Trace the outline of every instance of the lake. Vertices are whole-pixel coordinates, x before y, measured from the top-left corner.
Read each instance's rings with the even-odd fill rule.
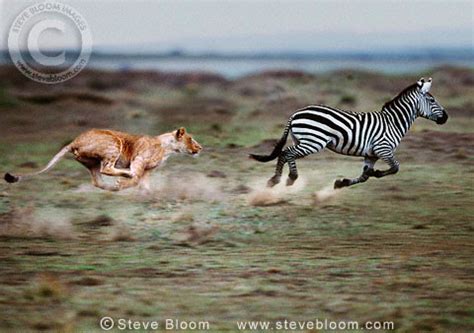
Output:
[[[204,71],[218,73],[230,79],[241,77],[249,74],[268,70],[283,69],[297,70],[312,73],[322,73],[330,71],[345,69],[356,69],[394,74],[419,73],[424,72],[432,68],[444,65],[460,66],[465,67],[474,68],[474,62],[469,60],[433,60],[429,59],[397,60],[316,60],[312,59],[296,60],[285,59],[281,60],[275,59],[194,59],[190,58],[162,59],[146,58],[142,59],[138,58],[130,59],[98,58],[89,60],[88,68],[92,68],[112,70],[155,70],[175,72],[192,71]]]

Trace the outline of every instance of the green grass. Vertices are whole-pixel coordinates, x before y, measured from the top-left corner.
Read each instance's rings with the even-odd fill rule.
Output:
[[[6,108],[14,108],[19,105],[19,101],[9,93],[3,85],[0,85],[0,110]]]
[[[127,128],[147,132],[185,124],[205,149],[198,159],[182,157],[170,159],[154,178],[155,193],[145,196],[135,191],[116,194],[84,187],[90,180],[86,169],[71,159],[64,160],[50,173],[14,185],[0,184],[0,256],[0,331],[99,331],[98,320],[103,316],[141,320],[208,320],[213,331],[236,330],[237,320],[316,320],[395,321],[396,332],[469,332],[473,326],[472,246],[474,205],[472,150],[466,145],[465,158],[457,158],[449,152],[414,147],[412,142],[419,143],[438,132],[472,134],[472,118],[453,115],[445,127],[420,119],[412,130],[412,141],[403,143],[398,152],[401,168],[399,174],[338,191],[329,199],[319,202],[314,200],[314,193],[331,187],[336,177],[358,177],[362,167],[362,159],[340,156],[327,152],[297,161],[300,174],[294,189],[282,189],[276,194],[286,201],[266,207],[250,205],[248,194],[239,194],[236,189],[246,185],[259,192],[273,172],[275,163],[259,164],[246,158],[250,148],[265,139],[279,139],[286,117],[283,111],[265,107],[265,97],[240,97],[231,89],[223,91],[206,86],[185,91],[170,88],[152,87],[134,96],[141,116],[127,118]],[[5,144],[0,144],[0,170],[29,172],[35,169],[22,163],[32,162],[42,167],[61,147],[58,137],[66,140],[81,129],[56,129],[52,139],[44,135],[42,128],[23,137],[16,132],[5,132]],[[282,86],[298,99],[323,98],[338,103],[343,93],[356,97],[354,109],[362,111],[393,91],[351,90],[355,82],[349,80],[334,93],[317,95],[335,86],[323,78],[321,84],[283,80]],[[159,109],[195,98],[219,97],[236,104],[225,123],[218,118],[204,121],[196,114],[184,124],[171,124]],[[113,110],[120,123],[135,111],[135,107],[123,105]],[[206,176],[212,170],[222,171],[227,178],[210,178]],[[438,148],[448,143],[434,140],[421,146]],[[20,227],[15,236],[5,225]],[[6,118],[13,115],[0,113],[0,122]],[[59,114],[60,105],[52,105],[53,110]],[[462,99],[453,96],[452,105]],[[205,234],[210,225],[214,233]],[[114,96],[120,99],[120,92],[112,92]],[[255,116],[256,109],[264,112]]]
[[[303,190],[292,195],[288,203],[266,208],[248,206],[243,198],[236,196],[212,203],[199,204],[193,200],[160,203],[155,208],[153,199],[137,199],[135,195],[111,196],[101,193],[84,194],[70,192],[52,176],[21,184],[12,191],[8,207],[19,206],[24,199],[37,205],[37,213],[58,206],[59,201],[68,199],[73,205],[61,209],[73,218],[76,232],[81,233],[79,240],[54,240],[3,239],[2,250],[4,254],[22,248],[49,251],[54,254],[33,256],[18,255],[4,268],[4,280],[10,280],[21,272],[28,272],[27,281],[44,272],[52,272],[61,284],[69,285],[82,276],[92,276],[100,280],[100,286],[75,286],[53,306],[59,314],[56,318],[65,318],[67,312],[82,313],[94,308],[93,316],[80,315],[74,327],[79,330],[97,328],[96,319],[103,315],[142,319],[182,317],[188,320],[209,319],[216,329],[235,329],[233,322],[240,320],[276,320],[283,314],[294,321],[319,317],[340,320],[349,316],[358,320],[394,320],[399,331],[411,331],[425,325],[436,330],[466,328],[469,312],[462,311],[473,288],[463,277],[468,267],[472,209],[472,188],[451,165],[407,165],[399,175],[389,178],[369,181],[365,184],[342,191],[334,200],[319,205],[311,202],[311,193],[329,183],[337,174],[350,175],[359,171],[359,164],[350,160],[319,160],[312,158],[299,163],[302,176],[308,184]],[[172,236],[190,224],[173,222],[173,214],[182,210],[191,210],[194,217],[207,219],[220,228],[212,242],[187,248],[174,243]],[[103,240],[108,227],[92,230],[81,220],[89,220],[102,213],[129,224],[137,240],[132,242],[114,242]],[[32,318],[12,314],[9,320],[2,322],[18,328],[32,325]],[[7,301],[17,293],[27,293],[29,283],[2,290]],[[271,167],[265,165],[255,174],[263,179],[271,173]],[[65,323],[57,319],[53,327],[64,327]],[[222,182],[228,189],[235,180]],[[77,182],[87,181],[84,173]],[[36,301],[27,301],[40,304],[44,298]],[[319,171],[311,170],[316,163]],[[170,169],[178,166],[171,162]]]

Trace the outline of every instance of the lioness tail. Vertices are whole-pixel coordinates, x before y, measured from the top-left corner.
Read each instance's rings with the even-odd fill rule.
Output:
[[[46,167],[41,170],[40,171],[28,174],[20,175],[14,175],[10,173],[6,173],[4,176],[4,180],[9,183],[13,183],[18,182],[23,179],[38,175],[45,172],[49,170],[61,160],[64,156],[66,154],[71,150],[69,145],[67,145],[60,150],[49,162],[46,166]]]

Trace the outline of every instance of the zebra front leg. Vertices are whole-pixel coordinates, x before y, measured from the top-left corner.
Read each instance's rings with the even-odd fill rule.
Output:
[[[370,175],[373,171],[374,165],[378,158],[374,157],[372,158],[366,157],[364,160],[364,164],[362,173],[359,177],[350,179],[346,178],[336,180],[334,184],[334,189],[337,189],[353,185],[367,181],[369,179]]]
[[[386,170],[373,170],[373,169],[368,171],[368,175],[371,177],[379,178],[384,177],[388,175],[395,174],[399,171],[399,162],[395,159],[393,155],[389,155],[391,156],[385,156],[381,157],[382,160],[388,164],[390,168]]]

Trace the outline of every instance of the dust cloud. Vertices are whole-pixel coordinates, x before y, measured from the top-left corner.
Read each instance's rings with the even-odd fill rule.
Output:
[[[162,200],[178,200],[201,201],[224,201],[228,195],[221,189],[219,180],[211,179],[200,173],[189,173],[184,175],[156,175],[152,181],[150,194],[156,198]]]
[[[306,182],[304,178],[300,177],[292,186],[285,186],[285,179],[277,185],[271,188],[266,187],[266,182],[259,181],[253,182],[249,185],[252,190],[247,196],[247,201],[249,205],[256,206],[267,206],[276,205],[288,201],[291,197],[291,195],[301,191],[305,188]]]
[[[4,216],[0,222],[0,236],[8,237],[27,238],[67,239],[76,239],[77,235],[69,218],[65,216],[62,211],[51,211],[43,215],[30,206],[25,208],[16,208]]]
[[[321,203],[329,201],[331,201],[335,198],[341,194],[342,190],[340,189],[334,189],[333,184],[331,184],[324,187],[320,190],[313,193],[313,197],[315,201],[315,203]]]

